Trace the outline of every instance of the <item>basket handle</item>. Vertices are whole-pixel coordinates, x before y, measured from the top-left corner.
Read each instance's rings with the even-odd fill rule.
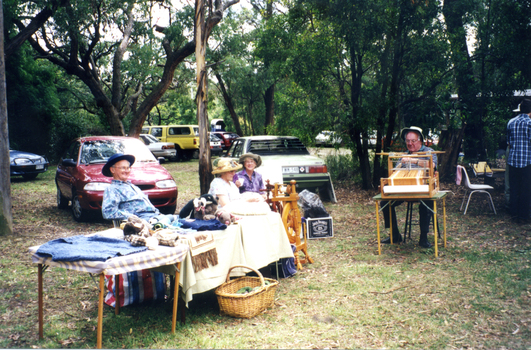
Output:
[[[262,289],[263,288],[265,287],[265,282],[263,277],[261,273],[257,270],[251,267],[243,265],[235,265],[230,268],[227,274],[226,281],[227,282],[231,281],[230,280],[230,272],[235,268],[245,268],[251,270],[257,274],[260,279]]]

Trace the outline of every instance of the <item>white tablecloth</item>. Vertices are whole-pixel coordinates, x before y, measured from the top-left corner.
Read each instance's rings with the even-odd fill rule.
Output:
[[[210,267],[194,274],[190,251],[181,264],[182,268],[180,276],[180,282],[186,303],[193,299],[193,294],[201,293],[216,288],[224,282],[231,267],[237,265],[243,265],[259,269],[283,258],[293,257],[293,253],[279,213],[272,212],[266,215],[245,216],[235,224],[229,226],[225,231],[214,231],[214,235],[218,257],[218,265]],[[245,269],[235,269],[231,272],[231,276],[241,276],[251,270]]]

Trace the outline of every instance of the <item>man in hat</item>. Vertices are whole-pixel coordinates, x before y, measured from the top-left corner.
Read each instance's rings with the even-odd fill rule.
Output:
[[[507,162],[509,173],[509,186],[510,190],[509,203],[510,213],[518,223],[529,223],[530,219],[531,197],[531,121],[531,99],[524,99],[515,111],[520,113],[517,117],[509,122],[507,128],[507,141],[509,148],[509,153]]]
[[[102,170],[102,174],[108,177],[112,177],[111,185],[106,188],[104,192],[102,206],[102,217],[109,220],[127,220],[130,216],[134,215],[147,221],[151,218],[160,214],[159,210],[152,204],[145,193],[139,188],[128,180],[131,171],[131,167],[135,161],[134,155],[126,155],[118,153],[110,157]]]
[[[249,192],[253,192],[265,195],[265,191],[260,191],[261,189],[265,189],[262,176],[262,175],[254,170],[259,167],[260,167],[262,163],[261,158],[259,155],[251,153],[247,153],[242,155],[239,159],[239,163],[243,165],[243,169],[235,174],[232,180],[239,189],[240,193]]]
[[[414,154],[420,152],[434,152],[433,149],[424,145],[424,139],[422,129],[412,125],[411,127],[402,129],[401,136],[406,144],[408,150],[407,154]],[[423,200],[419,205],[419,214],[420,236],[419,245],[424,248],[430,248],[432,246],[427,237],[430,221],[433,215],[433,201]],[[402,237],[398,229],[396,218],[395,207],[403,203],[401,200],[393,203],[391,207],[392,214],[392,225],[393,243],[397,243],[402,241]],[[413,168],[427,167],[429,164],[429,158],[420,156],[419,158],[409,157],[402,158],[402,162]],[[389,208],[383,210],[385,224],[385,228],[389,228]],[[432,154],[433,167],[436,167],[437,159],[436,153]],[[380,242],[388,244],[391,242],[390,237]],[[382,201],[382,206],[390,202],[386,201]]]

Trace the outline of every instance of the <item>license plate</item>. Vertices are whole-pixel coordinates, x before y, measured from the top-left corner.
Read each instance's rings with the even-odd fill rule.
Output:
[[[303,166],[299,166],[301,167],[283,167],[282,170],[283,174],[295,174],[306,173],[306,168]]]
[[[40,164],[35,166],[36,170],[39,170],[44,169],[44,165]]]

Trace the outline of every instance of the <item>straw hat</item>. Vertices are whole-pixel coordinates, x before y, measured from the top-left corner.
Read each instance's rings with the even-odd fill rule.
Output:
[[[242,169],[242,165],[237,163],[236,161],[226,158],[218,158],[214,160],[213,165],[213,169],[212,174],[218,174],[230,171],[237,171],[241,169]]]
[[[245,161],[246,158],[250,158],[254,160],[256,164],[256,168],[258,168],[262,163],[261,157],[259,155],[251,153],[247,153],[240,156],[239,161],[239,163],[243,165]]]
[[[121,153],[116,153],[109,158],[107,162],[102,169],[102,174],[105,176],[109,177],[113,177],[112,173],[110,172],[110,168],[118,162],[122,160],[126,160],[129,161],[131,167],[133,165],[135,161],[135,157],[132,155],[125,155]]]
[[[401,132],[401,137],[404,141],[406,137],[406,135],[410,132],[414,132],[420,135],[421,142],[424,142],[424,138],[422,129],[418,127],[414,126],[410,126],[412,127],[402,129]]]

